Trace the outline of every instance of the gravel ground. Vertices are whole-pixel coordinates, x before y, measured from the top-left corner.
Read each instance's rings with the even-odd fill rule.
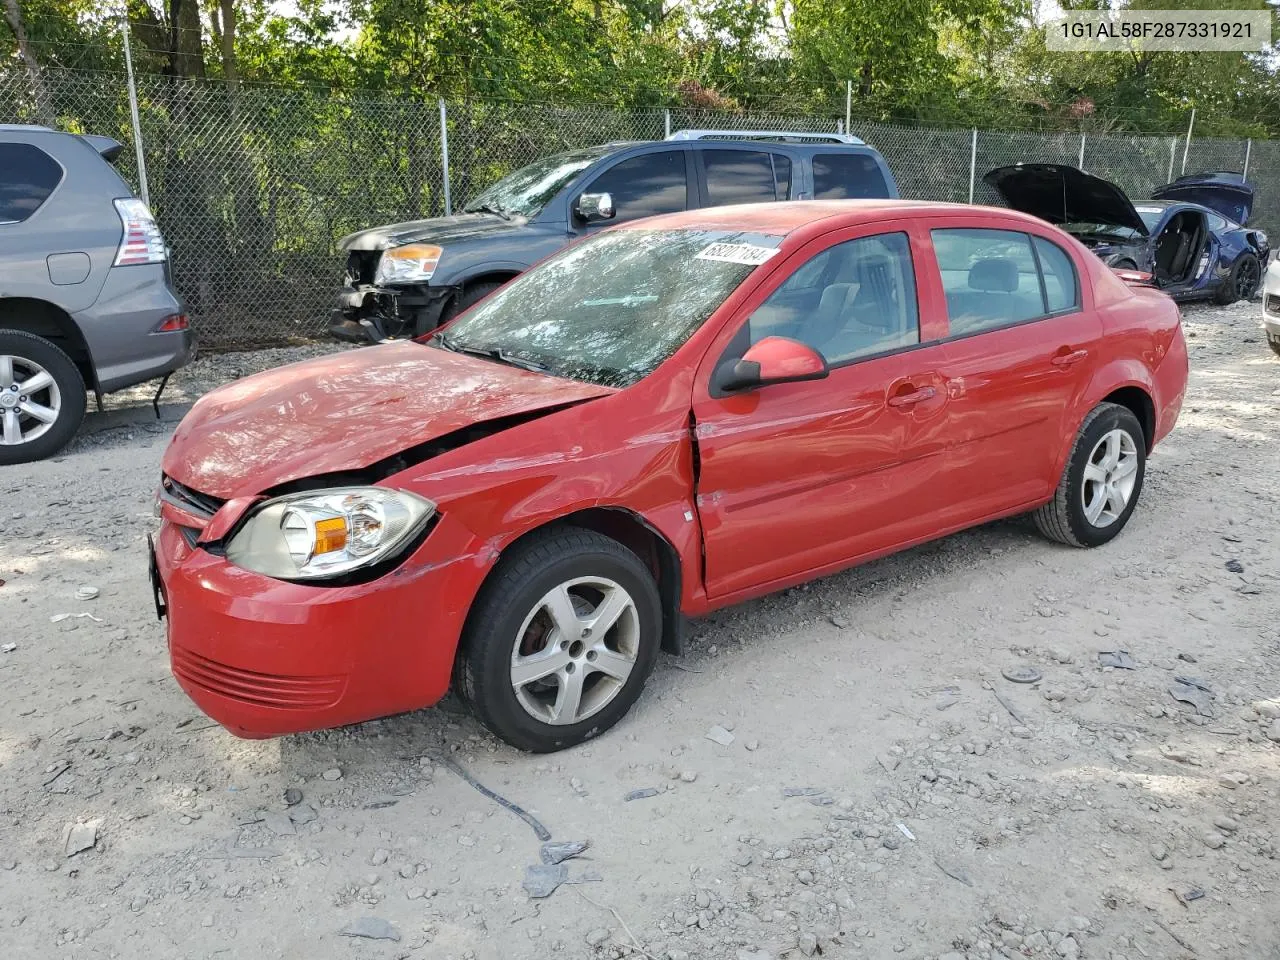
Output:
[[[112,398],[115,414],[90,416],[85,435],[58,460],[0,472],[0,956],[17,957],[469,958],[476,960],[641,956],[693,960],[798,958],[1274,958],[1280,955],[1280,804],[1280,416],[1280,365],[1260,337],[1257,304],[1186,310],[1193,378],[1180,426],[1151,462],[1143,501],[1124,535],[1103,550],[1077,551],[1046,544],[1022,521],[988,526],[699,621],[689,655],[663,659],[637,709],[605,738],[552,757],[523,756],[496,742],[453,705],[338,731],[259,742],[238,741],[207,721],[172,682],[146,582],[143,544],[168,423],[110,420],[150,402],[142,393]],[[564,863],[572,883],[537,901],[521,885],[540,848],[530,828],[463,782],[451,762],[540,818],[558,839],[591,841],[585,853]],[[181,402],[224,380],[330,347],[207,357],[176,378],[166,399]],[[1206,718],[1168,692],[1179,675],[1207,685]],[[1001,673],[1025,665],[1043,674],[1037,684],[1012,684]],[[1127,650],[1134,670],[1100,665],[1099,651]]]

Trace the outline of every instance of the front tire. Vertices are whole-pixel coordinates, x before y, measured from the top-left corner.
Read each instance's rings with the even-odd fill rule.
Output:
[[[24,331],[0,329],[0,465],[34,462],[49,457],[64,447],[76,433],[85,415],[86,393],[83,380],[73,361],[54,343]]]
[[[1139,500],[1145,477],[1146,439],[1140,423],[1129,409],[1113,403],[1102,403],[1092,410],[1082,423],[1053,499],[1033,513],[1035,523],[1042,534],[1055,541],[1077,547],[1096,547],[1113,540],[1126,525]]]
[[[640,694],[660,649],[662,622],[660,595],[653,576],[642,560],[618,542],[593,531],[562,526],[530,537],[503,557],[482,588],[469,617],[455,664],[454,689],[489,730],[514,747],[533,752],[550,752],[573,746],[609,729],[625,715]]]
[[[1220,305],[1228,305],[1238,300],[1249,300],[1255,294],[1261,279],[1261,266],[1257,258],[1253,254],[1245,253],[1236,259],[1227,277],[1219,287],[1214,298],[1215,302]]]
[[[484,281],[467,286],[447,307],[441,319],[441,324],[453,319],[505,284],[499,281]]]

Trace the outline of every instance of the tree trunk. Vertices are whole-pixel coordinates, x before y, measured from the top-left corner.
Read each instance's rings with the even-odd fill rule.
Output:
[[[198,0],[169,0],[169,60],[168,73],[172,76],[186,78],[203,78],[205,74]]]
[[[220,0],[221,16],[221,54],[224,77],[228,86],[234,89],[238,83],[238,69],[235,51],[235,42],[237,25],[233,0]]]
[[[30,81],[37,111],[41,120],[52,125],[56,120],[37,60],[30,48],[18,0],[4,0],[5,17],[15,36],[20,57],[25,65]]]

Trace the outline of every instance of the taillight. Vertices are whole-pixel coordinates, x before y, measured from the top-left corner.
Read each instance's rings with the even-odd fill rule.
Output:
[[[167,261],[167,251],[159,228],[148,206],[137,197],[113,200],[123,226],[123,236],[114,262],[114,266],[160,263]]]
[[[169,315],[155,328],[154,332],[174,332],[184,330],[189,327],[189,322],[187,316],[181,313]]]

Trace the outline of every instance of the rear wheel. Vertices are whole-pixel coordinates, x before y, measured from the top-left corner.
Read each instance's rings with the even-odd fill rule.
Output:
[[[52,455],[68,443],[75,434],[85,415],[86,394],[83,380],[73,361],[52,342],[24,331],[0,330],[0,464],[12,464],[36,461]]]
[[[1280,342],[1273,340],[1268,340],[1269,345],[1272,351],[1278,355],[1276,356],[1280,356]]]
[[[660,648],[662,623],[660,597],[654,578],[640,558],[616,541],[592,531],[563,526],[528,539],[502,558],[475,602],[455,664],[454,689],[493,733],[517,748],[534,752],[549,752],[572,746],[607,730],[623,717],[640,694]]]
[[[1127,523],[1140,497],[1145,476],[1146,439],[1140,423],[1130,410],[1117,404],[1102,403],[1090,412],[1081,427],[1053,499],[1033,513],[1036,526],[1046,537],[1065,544],[1080,547],[1100,546],[1117,536]]]
[[[1219,287],[1214,299],[1218,304],[1225,305],[1241,300],[1249,300],[1254,296],[1261,278],[1261,267],[1258,258],[1248,252],[1237,258],[1224,282]]]

